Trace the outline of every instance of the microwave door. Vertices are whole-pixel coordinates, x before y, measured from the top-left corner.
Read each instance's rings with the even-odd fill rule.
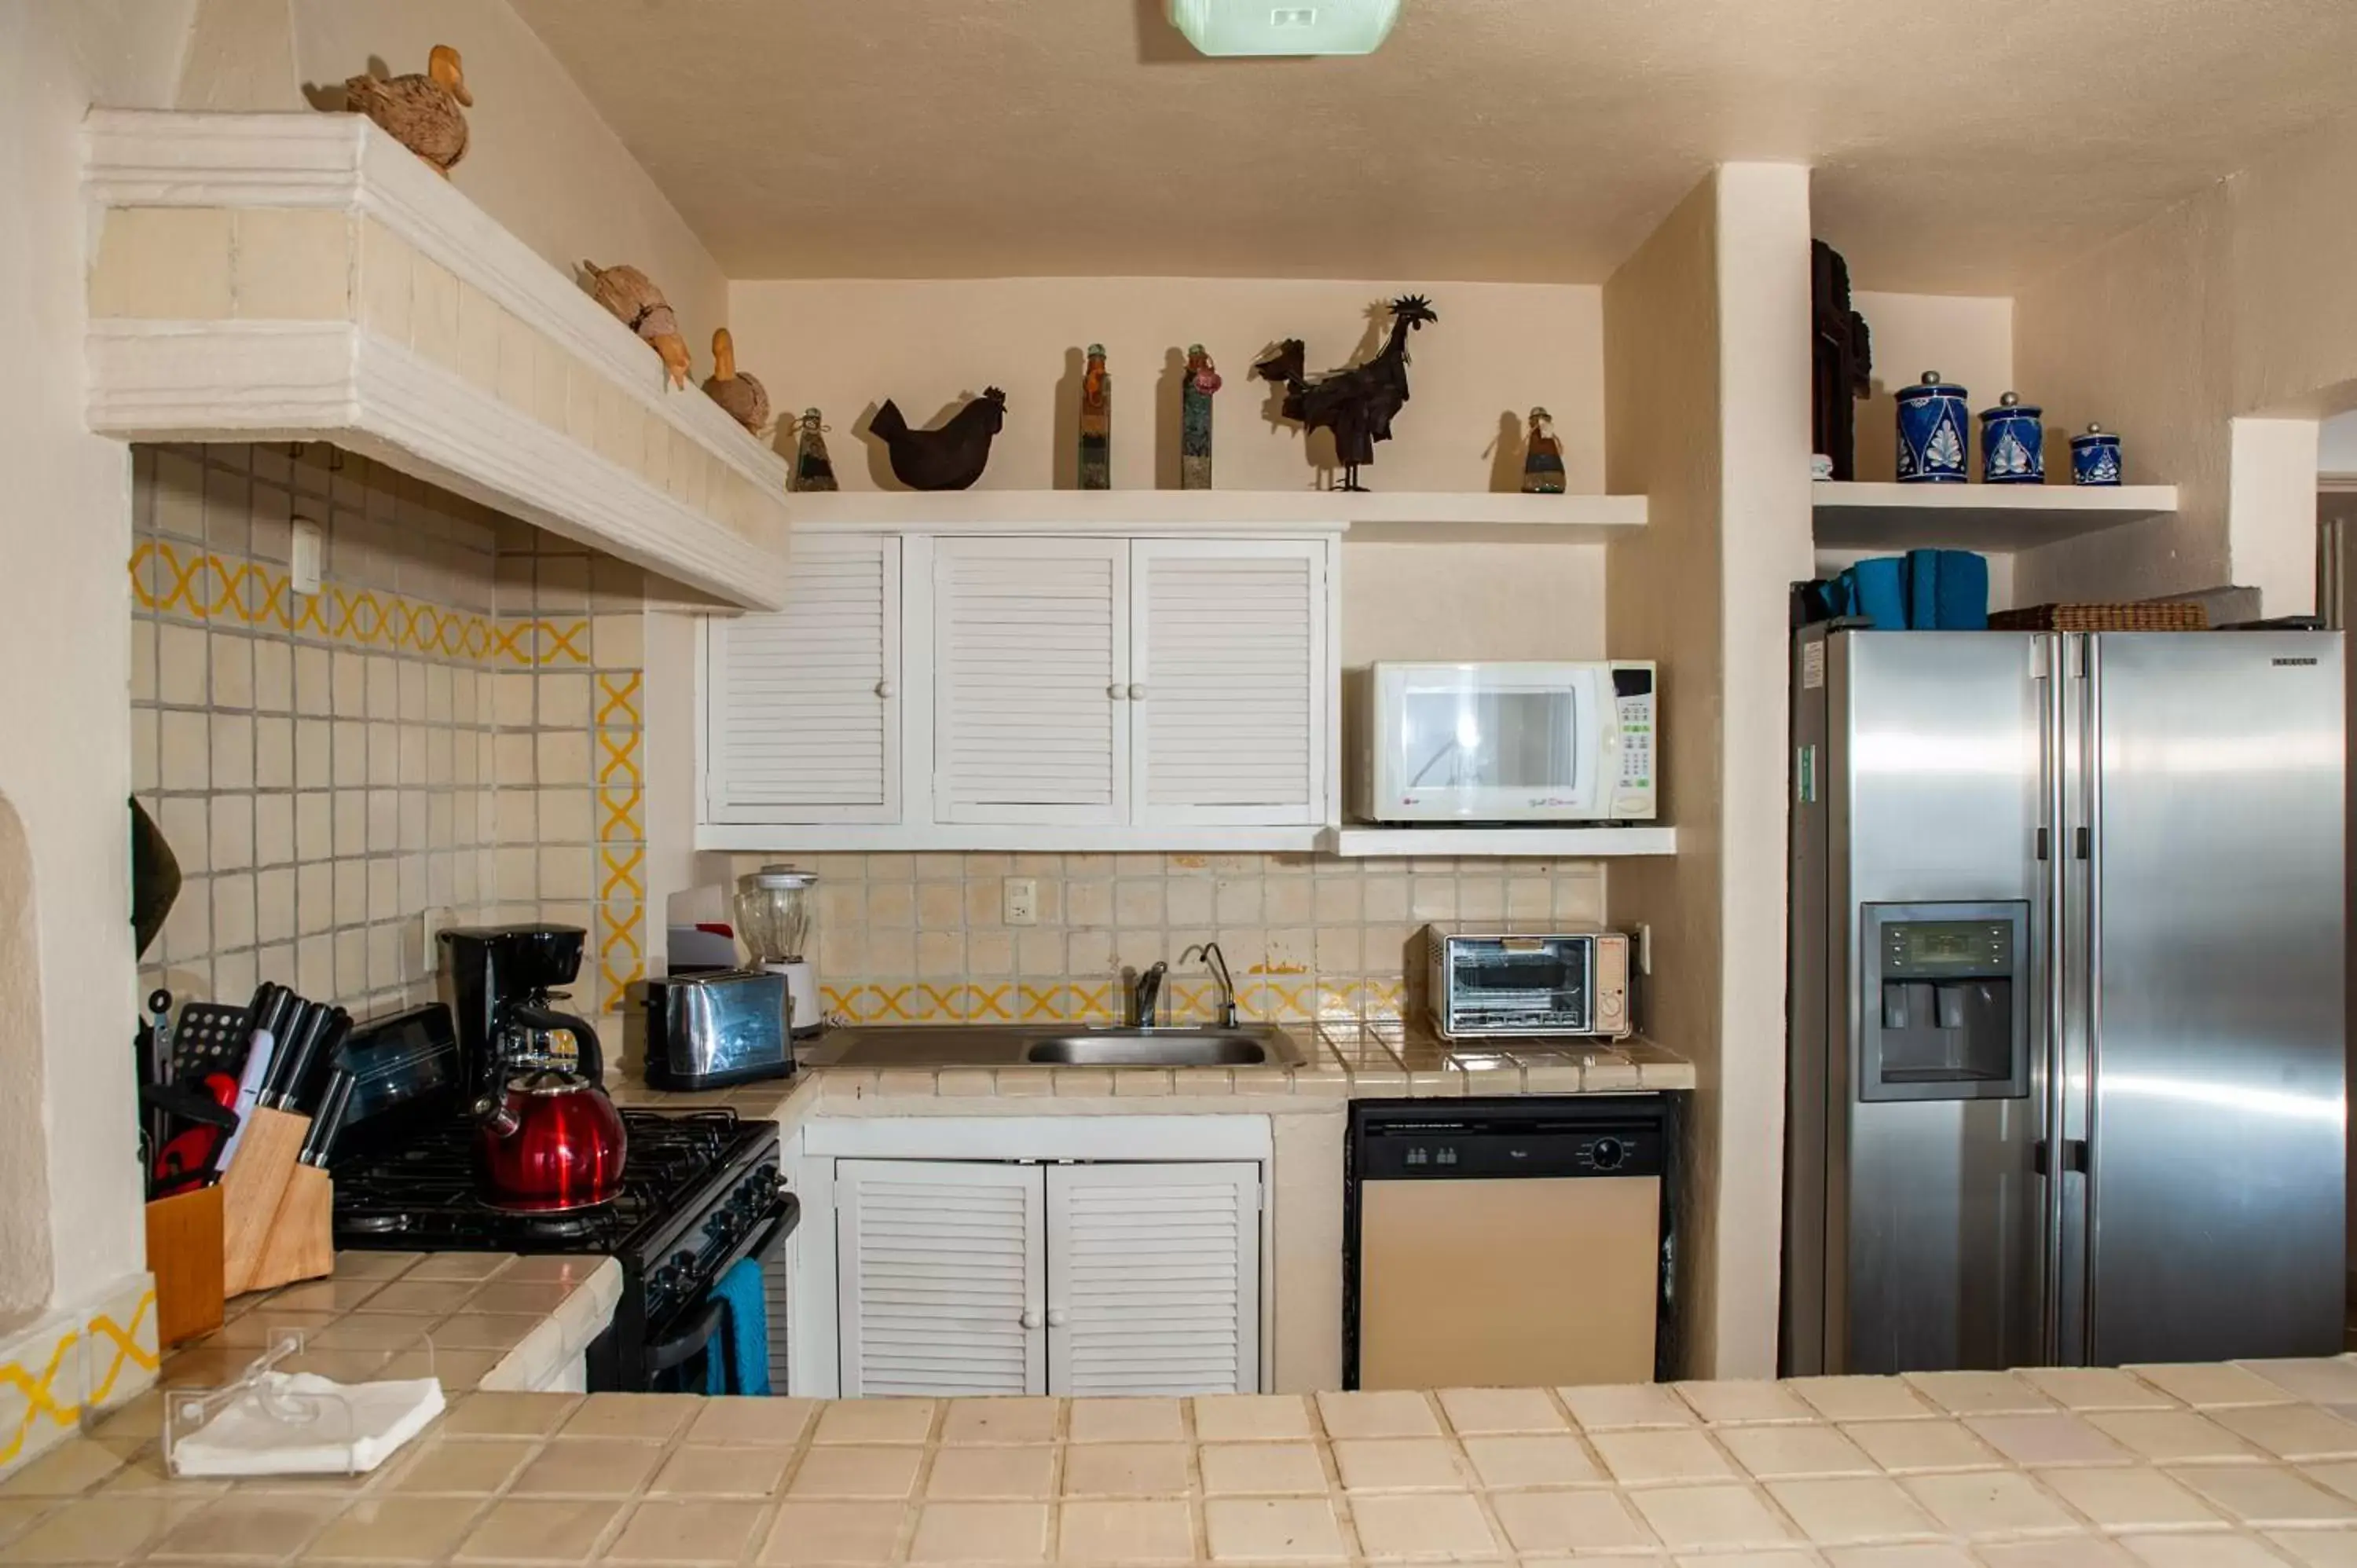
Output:
[[[1585,812],[1592,807],[1598,762],[1588,736],[1598,728],[1591,679],[1584,674],[1558,686],[1525,687],[1485,682],[1418,680],[1400,692],[1394,762],[1404,799],[1423,815],[1477,820]]]

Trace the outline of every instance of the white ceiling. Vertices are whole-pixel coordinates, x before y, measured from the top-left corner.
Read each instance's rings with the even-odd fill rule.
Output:
[[[1817,231],[1847,252],[1861,287],[2004,294],[2041,269],[2243,166],[2300,129],[2357,106],[2357,2],[2335,0],[1415,0],[1385,48],[1367,59],[1204,61],[1162,20],[1162,0],[513,0],[735,277],[1129,274],[1601,281],[1715,161],[1791,158],[1816,166]]]

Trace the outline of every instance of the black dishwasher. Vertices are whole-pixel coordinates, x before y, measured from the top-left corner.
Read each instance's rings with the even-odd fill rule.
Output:
[[[1346,1156],[1344,1387],[1350,1389],[1568,1385],[1645,1380],[1670,1376],[1673,1366],[1674,1198],[1678,1101],[1661,1093],[1537,1098],[1352,1101]]]

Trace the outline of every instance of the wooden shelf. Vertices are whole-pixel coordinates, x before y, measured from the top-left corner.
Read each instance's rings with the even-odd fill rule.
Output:
[[[1820,547],[1897,550],[1933,546],[2005,552],[2037,546],[2174,512],[2179,503],[2175,486],[2090,487],[2040,485],[1850,483],[1822,482],[1813,485],[1815,542]]]
[[[1418,492],[1106,490],[977,490],[952,492],[854,491],[789,496],[789,525],[800,532],[1249,532],[1309,529],[1348,529],[1353,542],[1596,543],[1645,524],[1648,505],[1644,496],[1533,495],[1477,492]]]
[[[1318,851],[1345,858],[1419,856],[1466,858],[1494,857],[1571,859],[1674,854],[1676,833],[1673,827],[1491,827],[1421,829],[1354,826],[1325,829],[1318,838]]]

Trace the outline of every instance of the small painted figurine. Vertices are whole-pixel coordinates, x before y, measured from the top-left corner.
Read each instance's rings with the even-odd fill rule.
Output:
[[[818,408],[805,409],[799,421],[793,466],[790,479],[790,489],[800,492],[834,492],[838,487],[823,434],[826,429]]]
[[[1181,392],[1179,483],[1182,489],[1205,490],[1212,489],[1212,397],[1223,384],[1212,360],[1201,343],[1189,345]]]
[[[1082,379],[1078,420],[1078,488],[1084,490],[1110,489],[1110,443],[1111,384],[1106,367],[1106,351],[1101,343],[1092,343],[1086,352],[1086,366]]]
[[[1533,407],[1528,417],[1528,433],[1523,468],[1522,491],[1530,494],[1563,494],[1565,488],[1565,473],[1560,439],[1553,433],[1551,413],[1544,407]]]

